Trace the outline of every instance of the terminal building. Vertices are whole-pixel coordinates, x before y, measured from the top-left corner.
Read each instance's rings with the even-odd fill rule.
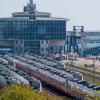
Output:
[[[23,12],[18,12],[12,13],[12,17],[8,18],[0,18],[0,52],[6,52],[21,53],[30,52],[28,53],[45,54],[58,52],[65,51],[65,47],[66,31],[66,27],[67,19],[65,18],[61,18],[51,17],[51,13],[47,12],[40,12],[36,10],[36,4],[33,3],[33,0],[30,0],[28,4],[25,6],[24,7]]]

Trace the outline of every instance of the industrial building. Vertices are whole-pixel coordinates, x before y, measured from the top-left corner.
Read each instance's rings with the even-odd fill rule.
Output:
[[[83,56],[92,55],[98,55],[100,52],[100,41],[99,36],[100,38],[100,32],[94,32],[84,31],[84,26],[74,26],[72,31],[67,31],[66,33],[66,26],[68,19],[64,18],[52,17],[50,12],[40,12],[36,10],[36,4],[33,3],[33,0],[30,0],[28,4],[23,8],[23,12],[16,12],[12,13],[12,17],[6,18],[0,18],[0,53],[24,53],[28,52],[31,53],[47,55],[48,54],[65,52],[76,52],[81,55]]]
[[[66,40],[66,51],[69,52],[76,52],[81,55],[83,56],[94,55],[92,56],[97,55],[99,55],[100,53],[100,32],[93,31],[95,32],[91,31],[84,31],[84,28],[80,31],[79,32],[75,31],[74,27],[75,27],[74,25],[73,30],[74,31],[67,31]]]
[[[65,47],[66,31],[66,25],[67,19],[65,18],[61,18],[51,17],[51,13],[47,12],[40,12],[36,10],[36,4],[33,3],[33,0],[29,0],[31,1],[25,6],[24,7],[23,12],[16,12],[12,13],[12,17],[8,18],[0,18],[0,52],[5,53],[9,52],[14,53],[24,53],[26,52],[40,54],[46,54],[54,52],[58,52],[65,51]]]

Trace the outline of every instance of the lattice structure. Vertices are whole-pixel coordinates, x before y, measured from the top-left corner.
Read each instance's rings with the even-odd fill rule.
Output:
[[[75,34],[79,33],[81,37],[81,56],[83,56],[83,53],[86,47],[86,41],[85,43],[86,37],[84,33],[84,26],[73,26],[73,30]]]

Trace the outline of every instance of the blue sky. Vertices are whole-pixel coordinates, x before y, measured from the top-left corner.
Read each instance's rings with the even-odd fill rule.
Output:
[[[100,0],[34,0],[37,5],[37,10],[41,11],[45,11],[53,13],[52,14],[52,16],[62,17],[67,18],[67,17],[71,20],[68,23],[67,30],[71,30],[73,25],[84,25],[86,30],[100,30]],[[11,16],[12,11],[13,12],[17,12],[22,11],[24,5],[26,5],[26,3],[30,0],[0,0],[0,17],[7,17]]]

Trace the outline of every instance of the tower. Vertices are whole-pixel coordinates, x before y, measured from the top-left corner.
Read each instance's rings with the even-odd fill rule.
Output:
[[[33,0],[30,0],[29,4],[31,4],[29,5],[33,4]]]
[[[29,0],[29,4],[28,2],[27,6],[24,6],[24,12],[34,13],[36,10],[36,4],[34,4],[33,0]]]
[[[27,6],[24,6],[24,12],[28,12],[29,14],[29,19],[35,19],[35,14],[36,8],[36,4],[33,3],[33,0],[29,0],[29,4],[28,2]]]
[[[73,30],[75,34],[80,33],[81,39],[80,43],[81,41],[81,56],[85,55],[84,54],[84,51],[86,47],[86,42],[85,41],[86,37],[84,33],[84,26],[73,26]]]

